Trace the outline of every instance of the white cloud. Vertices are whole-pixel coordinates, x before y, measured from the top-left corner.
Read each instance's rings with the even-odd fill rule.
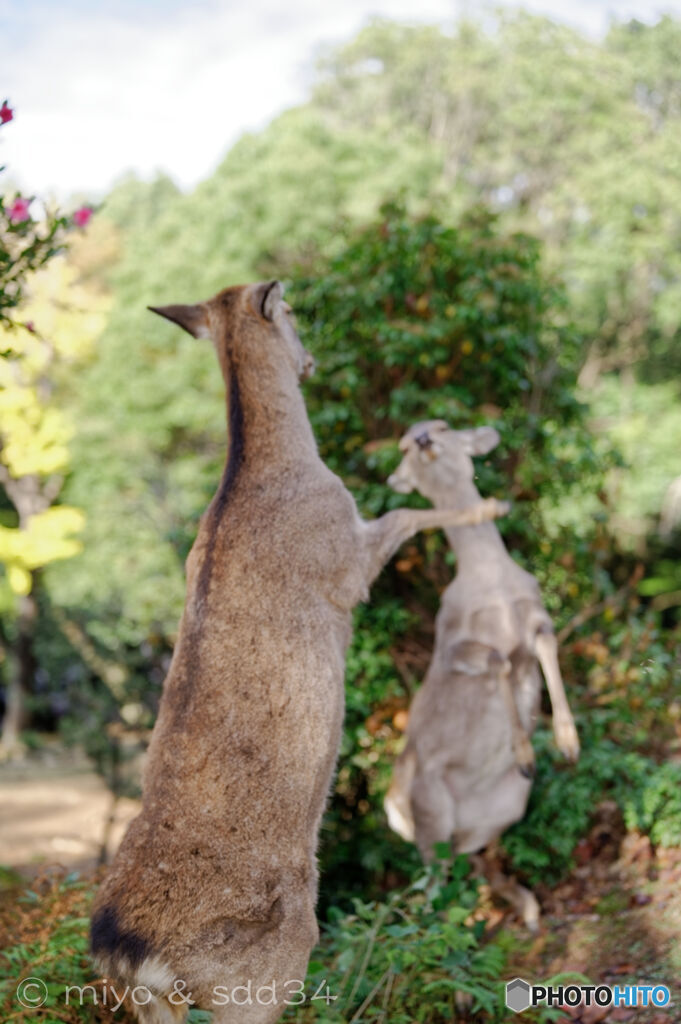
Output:
[[[246,129],[257,128],[286,107],[305,98],[314,55],[320,45],[350,37],[372,13],[412,20],[450,20],[463,10],[474,11],[476,5],[459,0],[326,0],[290,0],[286,7],[271,0],[235,3],[228,0],[213,0],[188,6],[172,1],[145,0],[126,10],[125,3],[79,5],[77,0],[54,6],[45,0],[26,2],[22,9],[0,0],[4,44],[3,88],[17,110],[16,120],[2,130],[2,161],[25,190],[66,194],[72,192],[101,193],[128,168],[146,176],[161,168],[187,187],[211,172],[227,148]],[[596,34],[605,27],[608,8],[619,16],[646,15],[647,2],[610,4],[573,0],[567,17],[563,0],[528,0],[527,7],[569,20]]]

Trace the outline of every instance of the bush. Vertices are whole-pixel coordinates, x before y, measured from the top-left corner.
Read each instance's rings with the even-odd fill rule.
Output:
[[[414,217],[398,204],[384,206],[380,221],[350,236],[321,279],[305,278],[299,267],[294,276],[292,303],[319,368],[307,386],[307,403],[323,459],[346,480],[365,515],[374,516],[406,502],[384,483],[398,458],[396,439],[418,419],[444,418],[456,428],[491,422],[501,432],[502,444],[478,469],[480,491],[514,499],[512,514],[500,524],[508,545],[539,574],[550,606],[561,609],[572,596],[590,593],[594,587],[593,541],[600,526],[592,517],[582,538],[548,515],[556,505],[592,501],[604,472],[585,422],[585,410],[574,396],[574,366],[580,341],[567,319],[562,291],[544,278],[537,241],[524,235],[503,235],[489,212],[476,207],[457,228],[441,223],[436,216]],[[334,839],[322,844],[323,885],[334,901],[359,887],[375,895],[415,870],[415,853],[388,832],[380,805],[400,736],[391,721],[427,665],[439,592],[451,580],[451,558],[441,534],[416,538],[375,585],[370,607],[358,609],[346,673],[347,717],[338,784],[323,834]],[[411,675],[397,669],[394,656],[415,645],[418,653]]]
[[[482,1011],[485,1021],[503,1020],[503,987],[501,981],[506,959],[501,946],[493,942],[483,943],[484,922],[474,922],[471,915],[477,900],[476,883],[469,878],[468,858],[462,856],[455,861],[448,877],[438,865],[421,871],[415,881],[404,890],[395,891],[385,902],[353,900],[353,911],[345,914],[334,908],[317,954],[323,959],[311,961],[308,973],[308,990],[329,994],[329,1000],[311,1000],[295,1019],[302,1021],[321,1020],[325,1022],[388,1020],[393,1024],[410,1024],[414,1021],[434,1024],[455,1019],[462,994],[470,997],[469,1018]]]
[[[539,728],[532,741],[537,753],[537,772],[526,817],[507,832],[502,842],[514,865],[530,885],[555,883],[572,867],[574,847],[587,830],[597,804],[606,798],[617,802],[626,828],[648,834],[655,845],[675,846],[681,842],[681,759],[668,757],[678,728],[679,713],[674,672],[681,659],[681,646],[678,635],[662,633],[657,615],[640,610],[634,597],[631,608],[623,610],[619,617],[605,614],[592,630],[575,640],[566,650],[567,678],[581,676],[586,679],[577,719],[583,751],[576,766],[567,765],[559,756],[548,728]]]

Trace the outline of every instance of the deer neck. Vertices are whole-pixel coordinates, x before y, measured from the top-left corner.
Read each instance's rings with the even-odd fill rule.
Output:
[[[492,560],[496,561],[501,557],[508,557],[503,541],[496,526],[492,521],[476,525],[461,527],[452,527],[445,529],[446,536],[456,556],[458,574],[469,569],[475,572],[484,563],[488,563]],[[449,509],[465,509],[480,502],[482,498],[473,481],[462,483],[438,486],[425,496],[429,498],[436,508]]]
[[[308,460],[317,454],[316,444],[296,375],[291,366],[262,363],[256,366],[251,360],[242,360],[226,355],[223,365],[226,386],[229,445],[227,464],[223,478],[223,486],[230,490],[240,473],[260,475],[269,468],[285,471],[292,468],[302,460]]]

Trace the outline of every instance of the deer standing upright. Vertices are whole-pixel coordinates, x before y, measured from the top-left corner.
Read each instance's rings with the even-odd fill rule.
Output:
[[[397,761],[385,805],[391,826],[406,839],[415,840],[425,860],[432,858],[434,843],[452,840],[457,852],[476,852],[488,846],[525,813],[534,767],[534,756],[529,738],[536,722],[543,670],[552,702],[555,742],[568,759],[578,758],[579,741],[562,682],[552,622],[543,605],[537,580],[512,560],[495,525],[489,521],[463,531],[455,526],[445,531],[457,558],[457,574],[442,595],[432,659],[426,677],[411,706],[407,731],[407,745]],[[486,454],[498,444],[499,434],[490,427],[455,432],[443,421],[428,421],[414,425],[399,442],[404,458],[388,483],[402,494],[415,489],[439,507],[464,507],[480,499],[475,483],[472,456]],[[490,883],[519,908],[528,924],[535,926],[539,911],[533,895],[497,872]]]
[[[96,901],[92,924],[92,946],[98,965],[121,984],[148,987],[151,1000],[136,1007],[140,1020],[153,1024],[182,1019],[189,1003],[215,1011],[215,1024],[270,1024],[280,1017],[288,998],[297,999],[312,945],[316,942],[317,836],[335,762],[342,728],[344,660],[354,604],[366,598],[371,582],[404,539],[422,528],[478,522],[506,511],[501,503],[487,502],[463,511],[394,511],[373,522],[363,522],[350,493],[319,457],[298,383],[311,370],[311,360],[300,342],[278,282],[229,288],[205,303],[154,309],[195,336],[212,338],[226,382],[230,450],[220,486],[203,517],[187,563],[186,604],[148,755],[141,814],[131,824]]]

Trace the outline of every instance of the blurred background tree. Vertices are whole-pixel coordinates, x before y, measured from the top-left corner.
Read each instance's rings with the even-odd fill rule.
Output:
[[[22,305],[22,314],[36,318],[45,334],[39,334],[31,318],[19,327],[0,328],[0,340],[3,352],[0,369],[0,478],[5,497],[0,528],[0,560],[5,571],[0,590],[3,638],[8,651],[7,708],[3,723],[2,746],[7,753],[17,746],[19,729],[27,723],[27,699],[34,691],[33,681],[38,665],[34,648],[34,634],[38,615],[37,594],[40,571],[50,563],[74,556],[82,547],[76,537],[83,527],[83,515],[76,507],[56,503],[69,465],[69,443],[73,429],[68,416],[58,406],[55,394],[61,380],[90,350],[93,334],[102,327],[104,310],[91,305],[89,314],[83,316],[83,291],[74,281],[74,272],[59,257],[32,278],[29,286],[31,299]]]
[[[20,744],[19,732],[29,721],[28,697],[33,693],[38,664],[34,644],[38,616],[37,589],[40,569],[52,562],[70,557],[81,548],[75,537],[82,527],[83,516],[76,508],[56,503],[69,460],[68,445],[71,431],[67,417],[55,402],[54,392],[65,366],[82,359],[102,321],[103,306],[91,307],[88,315],[82,316],[84,294],[73,271],[59,256],[67,230],[74,224],[86,225],[92,209],[83,206],[70,218],[45,208],[37,221],[30,210],[35,200],[16,194],[0,201],[0,485],[3,491],[0,506],[0,564],[5,572],[0,579],[1,638],[5,649],[6,673],[5,707],[0,753],[13,753]],[[0,111],[2,127],[13,120],[13,111],[5,100]]]

